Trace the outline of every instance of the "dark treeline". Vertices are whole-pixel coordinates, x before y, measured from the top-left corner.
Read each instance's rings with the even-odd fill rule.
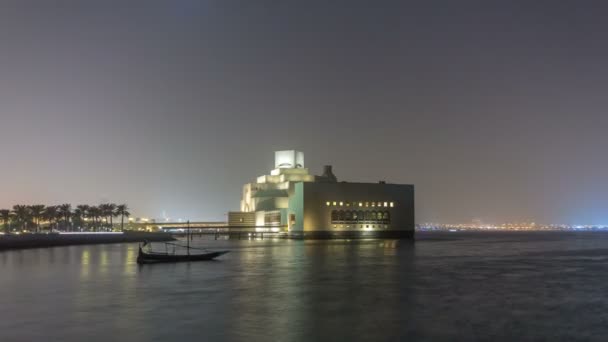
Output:
[[[57,231],[110,231],[114,229],[114,218],[119,218],[121,232],[124,228],[125,219],[130,216],[129,209],[126,204],[119,205],[111,203],[105,203],[97,206],[83,205],[77,205],[74,209],[71,204],[65,204],[49,206],[41,205],[14,205],[12,209],[0,209],[0,221],[3,225],[4,232],[8,234],[19,231],[40,232],[46,231],[50,232]]]

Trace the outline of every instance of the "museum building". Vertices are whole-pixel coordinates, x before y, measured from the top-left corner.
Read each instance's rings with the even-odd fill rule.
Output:
[[[280,232],[288,237],[299,238],[345,238],[368,237],[413,238],[415,225],[414,216],[414,185],[390,184],[383,181],[375,183],[360,183],[339,181],[334,174],[331,166],[325,166],[323,174],[319,176],[310,174],[304,163],[304,155],[301,151],[288,150],[275,152],[275,168],[267,175],[259,176],[254,183],[244,184],[239,212],[228,212],[228,227],[254,227],[256,231]]]

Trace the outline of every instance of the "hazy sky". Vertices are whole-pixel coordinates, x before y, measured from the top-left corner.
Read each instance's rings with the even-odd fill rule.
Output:
[[[237,210],[242,186],[273,167],[273,150],[296,149],[304,151],[308,168],[319,174],[323,164],[332,164],[339,180],[408,183],[416,185],[417,221],[468,222],[475,217],[490,222],[525,220],[572,223],[608,223],[608,41],[608,4],[604,1],[184,1],[20,1],[0,1],[0,208],[17,204],[98,203],[104,201],[127,202],[135,215],[159,217],[163,211],[172,218],[223,220],[227,210]]]

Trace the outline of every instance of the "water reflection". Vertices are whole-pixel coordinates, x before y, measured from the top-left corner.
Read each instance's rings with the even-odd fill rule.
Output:
[[[65,341],[99,340],[160,341],[182,340],[247,341],[286,340],[290,341],[349,340],[468,340],[472,338],[483,340],[522,340],[522,332],[528,332],[527,339],[557,336],[565,340],[579,339],[588,340],[608,334],[603,313],[608,306],[604,292],[608,267],[605,262],[608,249],[608,235],[552,237],[546,239],[487,235],[483,237],[421,239],[415,243],[391,240],[347,241],[192,241],[197,244],[233,250],[216,262],[209,262],[137,266],[137,244],[81,246],[0,253],[0,341],[60,340]],[[517,329],[503,329],[507,325]]]
[[[86,247],[84,247],[81,251],[80,260],[81,270],[80,275],[82,280],[86,280],[89,278],[90,270],[90,250]]]
[[[411,268],[413,257],[413,244],[409,243],[402,246],[395,242],[360,241],[356,242],[333,241],[315,242],[292,241],[279,248],[271,248],[260,253],[245,253],[240,256],[239,277],[234,278],[235,284],[228,287],[235,289],[231,302],[232,306],[228,316],[233,318],[235,327],[229,331],[238,339],[244,339],[248,336],[290,336],[297,340],[318,340],[328,333],[345,338],[362,338],[379,325],[377,317],[398,317],[399,308],[391,305],[377,306],[377,300],[393,295],[395,302],[401,301],[399,288],[401,278],[392,261],[383,259],[394,255],[399,247],[405,250],[401,254],[409,258],[406,266]],[[374,307],[374,315],[353,315],[344,313],[354,311],[367,312]],[[315,327],[310,330],[303,327]]]
[[[124,274],[130,277],[134,276],[137,269],[136,264],[137,254],[137,250],[134,246],[130,245],[126,250],[126,254],[124,257],[124,264],[123,262],[124,268]]]

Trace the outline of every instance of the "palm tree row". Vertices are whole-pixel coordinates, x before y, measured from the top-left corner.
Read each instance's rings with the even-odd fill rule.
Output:
[[[49,206],[41,205],[14,205],[12,210],[6,209],[0,209],[0,220],[3,225],[4,231],[7,235],[12,231],[32,231],[39,232],[44,229],[50,232],[55,231],[106,231],[114,229],[113,218],[120,217],[120,231],[124,230],[124,220],[130,216],[129,209],[126,204],[119,205],[111,203],[105,203],[97,206],[77,205],[74,210],[70,204],[65,204]]]

